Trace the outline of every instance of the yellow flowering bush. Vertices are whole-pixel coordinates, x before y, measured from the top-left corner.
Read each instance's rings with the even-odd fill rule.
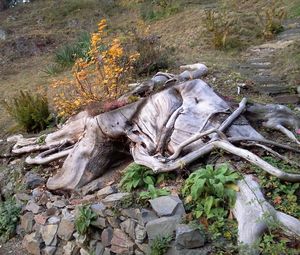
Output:
[[[71,79],[66,78],[54,81],[52,85],[56,92],[54,99],[54,104],[57,109],[60,116],[68,116],[77,112],[82,107],[94,102],[104,102],[102,103],[112,102],[128,91],[128,86],[131,76],[133,65],[139,55],[138,53],[126,54],[119,39],[114,39],[109,43],[105,43],[105,29],[107,25],[106,20],[103,19],[99,22],[97,31],[91,35],[90,49],[87,60],[80,58],[76,60],[72,70],[73,74],[73,78]]]

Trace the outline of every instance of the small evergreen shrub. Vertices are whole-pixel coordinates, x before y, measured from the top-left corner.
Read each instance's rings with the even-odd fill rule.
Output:
[[[12,237],[15,232],[18,221],[19,221],[19,217],[21,209],[16,203],[15,199],[12,198],[0,203],[0,241],[6,241],[10,238]]]
[[[28,132],[38,132],[45,129],[49,125],[52,118],[49,110],[47,98],[40,94],[32,94],[27,91],[21,91],[14,97],[8,101],[4,101],[4,106],[6,110],[14,119],[20,127]]]

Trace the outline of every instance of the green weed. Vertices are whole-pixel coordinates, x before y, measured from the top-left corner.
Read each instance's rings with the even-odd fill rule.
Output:
[[[203,216],[208,219],[216,219],[225,218],[229,208],[233,207],[235,202],[237,187],[235,183],[239,179],[239,175],[235,172],[229,169],[228,165],[223,165],[215,169],[211,165],[207,165],[206,168],[201,168],[191,174],[185,182],[182,190],[182,194],[185,198],[185,202],[188,208],[193,211],[194,217],[199,218]]]
[[[96,214],[91,210],[90,206],[83,206],[79,208],[79,212],[77,216],[76,214],[75,225],[76,231],[81,235],[82,235],[86,234],[88,230],[90,225],[91,225],[92,221],[96,219]]]
[[[150,255],[162,255],[166,254],[167,251],[172,240],[172,236],[157,236],[153,241],[151,246],[151,250]]]
[[[16,227],[19,220],[19,216],[21,211],[21,207],[20,206],[16,204],[15,198],[11,198],[3,202],[0,202],[0,240],[2,241],[6,241],[10,238],[12,237],[15,232]]]
[[[147,200],[156,198],[161,196],[165,196],[170,194],[170,191],[165,189],[158,189],[153,186],[154,185],[149,185],[147,191],[140,192],[139,196],[139,200],[145,201]]]

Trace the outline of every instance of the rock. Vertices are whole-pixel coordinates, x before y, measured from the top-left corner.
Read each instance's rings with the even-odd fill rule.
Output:
[[[72,235],[74,236],[76,240],[76,244],[80,247],[82,248],[84,247],[87,240],[87,235],[81,235],[77,232],[76,232]]]
[[[109,195],[104,199],[103,198],[102,203],[106,206],[110,207],[114,206],[123,199],[129,196],[131,194],[127,193],[117,193]]]
[[[33,231],[34,219],[34,214],[32,212],[29,212],[25,213],[25,214],[21,216],[21,224],[22,230],[23,228],[26,233],[31,233]]]
[[[36,223],[41,225],[45,225],[46,222],[48,218],[48,216],[47,216],[42,213],[43,214],[38,214],[34,216],[34,219]]]
[[[41,244],[40,240],[37,239],[35,233],[33,233],[31,234],[25,235],[25,236],[22,242],[23,247],[27,250],[29,254],[36,255],[40,255],[41,253],[41,249],[40,251],[41,245]]]
[[[56,216],[53,216],[49,218],[48,221],[49,224],[58,224],[60,221],[60,217]]]
[[[297,93],[300,94],[300,86],[298,86],[297,89]]]
[[[53,206],[58,208],[62,208],[66,207],[66,202],[62,200],[56,200],[58,201],[54,201]]]
[[[25,193],[17,193],[16,195],[16,199],[20,200],[21,201],[29,201],[31,198],[31,196]]]
[[[39,199],[37,203],[39,204],[37,205],[45,205],[49,202],[49,198],[46,192],[42,194]]]
[[[170,216],[174,213],[176,208],[179,203],[171,196],[162,196],[157,198],[149,200],[150,203],[152,208],[156,213],[159,216]]]
[[[192,227],[185,224],[181,224],[177,226],[176,231],[176,237],[175,242],[178,249],[188,248],[189,249],[194,248],[198,248],[204,246],[205,242],[205,235],[200,229],[196,229]]]
[[[170,217],[164,217],[160,218],[150,221],[146,224],[146,231],[148,235],[148,238],[152,240],[156,238],[158,236],[162,236],[173,235],[177,225],[178,224],[181,222],[181,218],[180,218],[176,216],[172,216]]]
[[[41,231],[42,237],[46,245],[50,245],[54,240],[55,239],[58,228],[58,225],[45,225],[47,226],[42,226]]]
[[[105,249],[104,245],[100,242],[97,242],[96,244],[95,255],[103,255],[105,250]]]
[[[45,215],[50,217],[56,215],[60,214],[59,213],[58,209],[54,207],[50,207],[52,208],[48,208],[45,212]]]
[[[80,191],[81,191],[81,192],[85,197],[85,195],[93,193],[98,190],[102,188],[103,186],[102,181],[102,177],[99,178],[93,181],[82,187]]]
[[[0,28],[0,40],[6,40],[7,36],[7,35],[6,31]]]
[[[110,195],[117,192],[117,189],[116,188],[111,186],[108,186],[102,189],[97,192],[97,197],[101,197]]]
[[[103,229],[107,227],[107,223],[105,218],[99,217],[94,221],[90,223],[92,224],[92,225],[101,229]]]
[[[126,233],[133,239],[135,239],[135,230],[136,222],[130,218],[126,220],[120,224],[121,229]]]
[[[89,251],[83,248],[81,248],[80,251],[80,255],[90,255]]]
[[[129,208],[127,209],[123,209],[121,210],[121,214],[126,217],[131,218],[137,220],[138,220],[141,213],[142,212],[138,209],[133,208]]]
[[[32,189],[33,189],[39,186],[44,184],[45,183],[45,179],[40,176],[39,174],[33,172],[29,172],[25,174],[25,184],[27,188]]]
[[[119,229],[115,229],[113,235],[113,237],[111,243],[111,251],[117,254],[134,254],[134,249],[135,243],[133,243],[131,239],[121,230]]]
[[[63,247],[64,253],[62,254],[67,255],[77,255],[79,251],[79,247],[77,247],[75,242],[73,240],[72,242],[70,241]]]
[[[39,213],[40,212],[42,208],[34,202],[31,200],[27,203],[27,204],[25,208],[25,210],[33,212],[35,214]]]
[[[109,228],[104,229],[101,235],[101,239],[102,243],[105,247],[107,247],[111,245],[111,241],[113,237],[113,229],[109,227]]]
[[[269,95],[274,96],[272,95],[277,95],[286,93],[290,93],[292,89],[282,84],[276,85],[278,84],[273,84],[275,85],[259,86],[255,87],[255,90],[260,93]]]
[[[204,255],[215,254],[213,253],[212,252],[212,246],[208,245],[205,245],[204,247],[193,249],[177,249],[175,242],[172,242],[169,249],[168,250],[166,254],[167,255]]]
[[[108,248],[105,248],[103,255],[111,255],[111,251],[110,253],[111,250]]]
[[[145,243],[143,243],[141,244],[136,242],[137,247],[145,254],[150,254],[151,250],[150,252],[150,248],[149,244]]]
[[[300,96],[295,94],[296,95],[283,95],[277,96],[273,98],[274,103],[281,104],[295,104],[300,102]]]
[[[48,246],[43,249],[43,254],[46,255],[54,255],[56,251],[57,247],[56,249],[56,246]]]
[[[105,217],[105,213],[106,207],[103,203],[100,202],[98,203],[90,205],[92,206],[90,207],[93,212],[97,215],[103,217]]]
[[[145,227],[142,226],[138,224],[137,225],[135,228],[135,238],[137,243],[143,243],[143,242],[146,237],[146,231]]]
[[[144,226],[150,221],[154,220],[158,218],[156,214],[152,211],[147,209],[142,208],[139,217],[139,223],[143,226]]]
[[[67,218],[63,218],[60,223],[59,225],[57,234],[59,238],[61,238],[63,240],[69,241],[72,237],[75,230],[75,226],[74,222],[70,220]]]
[[[114,228],[118,228],[120,227],[120,223],[121,223],[119,219],[118,218],[114,216],[115,217],[107,217],[107,219],[110,225]]]

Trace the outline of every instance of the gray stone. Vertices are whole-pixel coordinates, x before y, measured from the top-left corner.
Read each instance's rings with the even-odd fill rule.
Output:
[[[111,245],[111,241],[113,237],[113,229],[111,228],[108,228],[104,229],[101,235],[101,239],[102,243],[105,247],[107,247]]]
[[[172,196],[162,196],[157,198],[149,200],[153,210],[155,211],[158,216],[170,216],[174,213],[176,208],[179,203],[174,198],[173,200]]]
[[[62,208],[66,207],[66,202],[62,200],[56,200],[58,201],[54,201],[53,206],[57,207],[58,208]]]
[[[27,188],[32,189],[33,189],[39,186],[44,184],[45,183],[45,179],[40,176],[39,174],[33,172],[29,172],[25,174],[25,184]]]
[[[77,247],[75,242],[74,241],[70,241],[63,247],[64,253],[62,254],[67,255],[77,255],[79,251],[79,247]]]
[[[181,224],[177,226],[176,231],[176,237],[175,242],[178,249],[189,248],[187,249],[194,248],[198,248],[204,246],[205,242],[205,235],[200,229],[196,229],[192,227],[185,224]]]
[[[111,186],[108,186],[102,189],[97,192],[97,197],[101,197],[106,196],[113,194],[117,192],[117,189],[116,188]]]
[[[50,245],[54,240],[54,239],[56,236],[57,231],[58,229],[58,225],[45,225],[47,226],[42,226],[41,231],[42,237],[46,245]]]
[[[143,243],[143,242],[145,239],[147,234],[146,231],[145,227],[142,226],[138,224],[135,228],[135,238],[137,243]]]
[[[123,231],[119,229],[115,229],[113,235],[113,237],[111,243],[111,251],[117,254],[134,254],[134,248],[135,244]]]
[[[106,206],[111,207],[117,205],[115,204],[119,202],[130,195],[128,194],[130,193],[116,193],[114,194],[108,195],[107,197],[102,200],[102,203]]]
[[[91,206],[91,210],[97,215],[103,217],[105,217],[105,213],[106,207],[103,203],[99,202],[100,203],[92,204]]]
[[[280,84],[279,85],[275,85],[259,86],[255,87],[256,91],[259,91],[257,92],[269,95],[276,95],[280,94],[289,93],[291,92],[291,88],[284,86],[286,85]]]
[[[41,243],[39,239],[37,239],[35,233],[33,233],[31,234],[25,235],[22,242],[23,247],[27,250],[29,254],[36,255],[40,255],[41,251]]]
[[[102,188],[102,177],[99,178],[89,183],[81,188],[81,192],[85,197],[85,195],[93,193],[98,190]]]
[[[59,225],[57,234],[60,239],[68,241],[71,240],[72,237],[75,230],[75,225],[73,221],[67,218],[63,218],[60,223]]]
[[[90,255],[90,252],[87,250],[83,248],[81,248],[80,251],[80,255]]]
[[[7,138],[7,142],[15,143],[19,141],[18,140],[22,139],[23,137],[23,135],[21,134],[17,134],[19,135],[14,135],[10,136]]]
[[[25,214],[21,216],[21,224],[22,230],[23,228],[26,233],[31,233],[33,231],[34,221],[34,214],[32,212],[29,212],[25,213]]]
[[[107,219],[110,225],[114,228],[119,228],[120,226],[121,221],[116,217],[115,216],[113,217],[107,217]]]
[[[141,243],[136,242],[136,244],[139,249],[140,250],[145,254],[150,254],[151,250],[150,252],[150,245],[146,243],[139,244]]]
[[[81,247],[84,247],[87,240],[87,235],[81,235],[77,232],[76,232],[72,235],[74,236],[76,240],[76,244]]]
[[[53,216],[51,217],[47,220],[49,224],[58,224],[60,221],[60,217],[56,216]]]
[[[31,198],[31,196],[25,193],[18,193],[17,195],[16,193],[16,198],[21,201],[29,201]]]
[[[297,93],[300,94],[300,86],[298,86],[297,89]]]
[[[176,216],[173,216],[169,217],[164,217],[160,218],[150,221],[146,224],[146,231],[148,235],[148,238],[153,240],[154,239],[158,236],[162,236],[173,235],[177,225],[178,224],[181,222],[181,218]]]
[[[95,251],[95,255],[103,255],[105,250],[105,249],[104,245],[100,242],[97,242]]]
[[[212,251],[212,246],[208,245],[205,245],[204,247],[193,249],[177,249],[177,248],[174,242],[172,242],[169,249],[168,250],[166,254],[167,255],[206,255],[213,254]]]
[[[133,239],[135,239],[135,229],[136,223],[135,221],[131,219],[128,219],[126,220],[120,224],[121,229],[126,233]]]
[[[43,254],[48,255],[54,255],[56,251],[57,247],[56,249],[56,246],[48,246],[43,249]]]
[[[111,250],[109,248],[105,248],[103,255],[111,255]]]
[[[26,204],[25,210],[33,212],[35,214],[39,213],[40,212],[42,208],[34,202],[31,200],[29,202],[28,200],[27,206]]]
[[[103,229],[107,227],[107,223],[106,219],[101,217],[97,217],[97,219],[91,223],[92,225],[101,229]]]
[[[156,214],[152,211],[147,209],[142,208],[139,217],[139,223],[144,226],[150,221],[154,220],[158,218]]]
[[[138,220],[140,215],[141,214],[140,209],[133,208],[129,208],[127,209],[123,209],[121,210],[121,214],[126,217],[131,218],[137,220]]]

